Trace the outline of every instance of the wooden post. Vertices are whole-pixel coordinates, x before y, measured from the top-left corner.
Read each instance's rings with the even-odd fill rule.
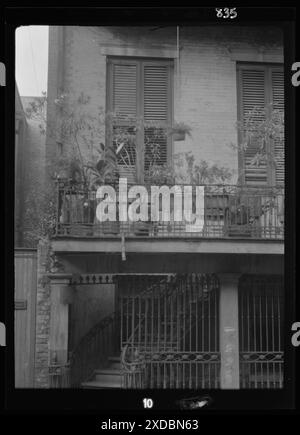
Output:
[[[59,364],[65,364],[68,360],[68,350],[69,306],[68,306],[72,301],[72,289],[69,284],[71,275],[63,273],[53,274],[48,275],[51,280],[51,306],[50,329],[50,362],[55,362]]]
[[[238,319],[238,286],[239,274],[229,273],[225,274],[219,274],[220,286],[220,302],[219,306],[220,324],[220,341],[221,363],[221,389],[239,389],[239,342]]]

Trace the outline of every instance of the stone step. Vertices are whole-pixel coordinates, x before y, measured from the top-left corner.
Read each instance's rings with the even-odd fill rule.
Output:
[[[121,363],[120,356],[112,356],[108,358],[108,360],[109,364],[108,369],[112,369],[121,370]]]
[[[117,388],[121,388],[121,378],[119,379],[114,379],[113,381],[109,380],[103,380],[99,381],[95,380],[84,382],[81,384],[82,388],[87,389],[98,389]]]
[[[111,369],[107,368],[109,369],[102,369],[96,370],[94,371],[93,380],[101,382],[110,382],[115,383],[113,382],[118,382],[118,380],[121,380],[121,372],[118,370]]]

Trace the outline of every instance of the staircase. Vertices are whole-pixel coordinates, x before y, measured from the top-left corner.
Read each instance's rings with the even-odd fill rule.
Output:
[[[117,388],[121,388],[121,367],[120,356],[109,356],[108,359],[108,365],[106,368],[96,369],[93,373],[91,377],[88,381],[81,383],[81,387],[85,389],[98,389]]]

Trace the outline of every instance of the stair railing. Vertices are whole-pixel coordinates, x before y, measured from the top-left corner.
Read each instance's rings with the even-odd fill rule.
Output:
[[[108,357],[119,351],[119,344],[120,340],[119,336],[120,332],[120,312],[116,311],[107,316],[91,328],[88,332],[79,342],[70,356],[70,382],[72,388],[80,388],[81,383],[90,379],[95,369],[104,367],[107,363]]]

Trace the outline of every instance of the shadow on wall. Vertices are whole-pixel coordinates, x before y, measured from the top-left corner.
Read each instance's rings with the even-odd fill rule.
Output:
[[[74,348],[82,337],[95,325],[101,321],[105,317],[115,311],[115,288],[114,284],[97,284],[95,285],[77,285],[74,294],[74,301],[71,307],[70,318],[70,350]]]

